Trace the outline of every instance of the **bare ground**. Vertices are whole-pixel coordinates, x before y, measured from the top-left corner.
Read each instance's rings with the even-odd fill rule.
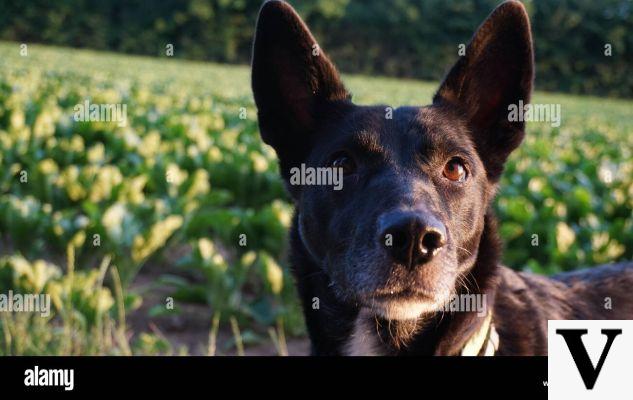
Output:
[[[143,302],[140,308],[130,313],[127,317],[128,328],[135,334],[142,332],[152,332],[168,340],[175,352],[185,346],[189,355],[208,355],[209,334],[211,329],[212,309],[208,306],[203,304],[189,303],[177,301],[178,314],[151,317],[148,313],[151,308],[157,305],[165,305],[166,298],[171,295],[170,288],[153,284],[164,271],[146,264],[141,270],[131,286],[130,291],[142,294]],[[250,356],[271,356],[280,355],[271,339],[266,338],[259,343],[244,346],[244,354]],[[235,345],[227,348],[226,344],[232,342],[233,335],[227,323],[220,327],[218,334],[216,355],[237,355]],[[309,355],[309,340],[303,336],[299,338],[286,338],[286,344],[289,356]]]

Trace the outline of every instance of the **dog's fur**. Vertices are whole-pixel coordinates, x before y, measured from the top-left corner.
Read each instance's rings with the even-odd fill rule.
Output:
[[[460,60],[453,66],[428,107],[399,107],[386,119],[386,106],[356,106],[338,76],[337,71],[294,10],[285,2],[271,1],[263,4],[257,25],[252,64],[252,83],[262,139],[276,150],[282,175],[296,206],[290,237],[292,261],[314,354],[458,355],[471,337],[481,330],[485,319],[473,312],[443,313],[438,306],[452,294],[467,293],[485,294],[499,340],[497,355],[546,355],[547,319],[633,319],[633,264],[611,265],[548,278],[517,272],[500,265],[500,245],[491,203],[507,157],[523,140],[525,123],[508,121],[508,105],[529,101],[533,79],[533,53],[529,21],[523,5],[515,0],[501,4],[478,29]],[[340,155],[350,168],[340,192],[321,186],[298,186],[289,184],[290,169],[304,163],[312,167],[326,166]],[[406,226],[405,254],[385,248],[380,235],[393,226],[392,219],[403,216],[422,225]],[[448,180],[442,171],[449,160],[456,160],[466,170],[465,181]],[[432,226],[436,243],[428,246],[421,239]],[[408,244],[432,249],[431,256]],[[613,308],[604,307],[608,297]]]

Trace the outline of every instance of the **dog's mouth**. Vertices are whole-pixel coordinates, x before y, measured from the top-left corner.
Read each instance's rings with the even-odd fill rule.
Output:
[[[372,300],[385,302],[386,301],[409,300],[415,300],[428,301],[432,300],[436,295],[430,291],[421,289],[405,288],[407,289],[393,290],[377,290],[371,297]]]
[[[362,300],[363,306],[375,314],[389,320],[405,320],[416,319],[424,314],[436,312],[444,300],[444,296],[438,294],[427,290],[409,288],[402,290],[391,290],[387,291],[381,290],[377,291],[370,296],[363,296]]]

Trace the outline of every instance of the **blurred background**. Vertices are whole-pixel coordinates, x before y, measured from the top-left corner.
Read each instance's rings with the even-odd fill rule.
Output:
[[[259,1],[231,0],[146,1],[86,0],[16,2],[0,0],[0,293],[46,293],[52,300],[52,314],[0,312],[0,354],[306,354],[309,347],[292,279],[285,258],[285,237],[293,209],[278,177],[274,151],[260,142],[250,85],[249,58]],[[542,0],[524,2],[532,18],[537,70],[535,103],[560,104],[563,118],[559,128],[545,122],[529,122],[525,144],[511,157],[495,204],[505,245],[504,262],[515,269],[550,274],[633,257],[633,137],[633,0]],[[357,103],[428,104],[439,81],[458,57],[460,47],[499,2],[488,0],[308,0],[291,1],[340,70]],[[74,106],[86,102],[126,105],[127,125],[104,121],[75,121]]]
[[[122,0],[49,2],[45,0],[14,2],[4,0],[0,6],[0,37],[6,40],[29,42],[156,56],[165,55],[165,44],[169,43],[175,46],[174,56],[180,58],[242,64],[249,64],[256,16],[262,1],[254,0],[169,0],[157,2],[145,0]],[[500,1],[496,0],[396,0],[392,1],[316,0],[290,1],[340,68],[345,72],[436,80],[442,77],[448,65],[454,61],[457,43],[467,43],[474,30]],[[633,76],[629,73],[633,55],[633,2],[629,0],[541,0],[524,2],[531,16],[539,77],[536,88],[547,90],[626,97],[633,95]],[[604,44],[611,44],[613,57],[605,59]]]

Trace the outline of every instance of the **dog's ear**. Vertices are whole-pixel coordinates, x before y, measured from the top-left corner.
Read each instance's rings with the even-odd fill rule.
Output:
[[[525,9],[519,1],[508,1],[497,7],[479,28],[467,46],[465,54],[451,69],[434,98],[434,104],[456,107],[466,117],[479,153],[487,169],[488,178],[494,182],[498,181],[507,157],[520,143],[524,136],[524,122],[509,120],[509,105],[518,105],[520,99],[525,105],[529,102],[533,79],[533,51],[529,20]]]
[[[288,167],[299,162],[306,156],[315,131],[325,118],[327,108],[336,102],[348,101],[350,96],[344,87],[334,66],[321,49],[307,27],[290,5],[281,1],[268,1],[261,8],[258,19],[253,51],[252,68],[252,85],[262,139],[276,150],[281,164],[283,174]]]

